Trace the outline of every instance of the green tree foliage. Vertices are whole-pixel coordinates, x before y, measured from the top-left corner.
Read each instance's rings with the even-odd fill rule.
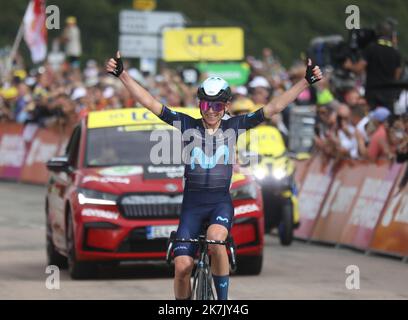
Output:
[[[320,0],[207,0],[203,1],[193,0],[158,0],[158,9],[165,10],[180,10],[194,23],[201,25],[216,23],[222,25],[240,25],[245,29],[246,54],[260,55],[263,47],[270,47],[279,55],[285,64],[290,64],[294,59],[298,58],[300,53],[305,51],[313,37],[324,35],[339,34],[348,37],[348,31],[345,26],[346,15],[345,10],[348,5],[353,4],[359,6],[361,18],[361,27],[372,27],[378,22],[387,17],[395,17],[399,23],[399,38],[401,50],[406,53],[408,49],[408,9],[406,0]]]
[[[399,39],[402,52],[406,52],[408,47],[408,10],[405,0],[358,0],[351,2],[347,0],[227,0],[157,0],[157,10],[182,11],[192,25],[232,25],[244,27],[245,32],[246,54],[259,55],[263,47],[270,47],[278,54],[286,65],[290,64],[293,60],[299,57],[300,52],[304,52],[312,38],[321,35],[340,34],[347,37],[348,32],[345,27],[345,21],[347,17],[345,10],[351,3],[359,6],[360,10],[362,27],[368,27],[389,16],[396,18],[399,22]],[[48,0],[46,4],[59,6],[61,13],[61,27],[63,27],[65,18],[70,15],[76,16],[82,33],[82,41],[84,52],[83,60],[95,58],[101,62],[116,50],[118,43],[118,17],[120,10],[132,7],[132,0]],[[0,16],[0,47],[7,45],[11,46],[29,0],[14,0],[12,1],[3,1]],[[50,30],[49,35],[49,41],[60,35],[62,30]],[[28,56],[27,49],[22,45],[24,55]]]

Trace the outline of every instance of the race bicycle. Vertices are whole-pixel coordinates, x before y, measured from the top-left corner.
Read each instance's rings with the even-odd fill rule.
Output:
[[[194,243],[198,244],[198,260],[195,271],[192,292],[192,300],[215,300],[215,297],[213,287],[213,282],[210,265],[210,258],[208,254],[208,245],[225,245],[229,250],[231,254],[230,257],[230,262],[232,271],[236,271],[236,249],[232,237],[230,236],[224,241],[208,240],[205,234],[198,237],[198,239],[176,239],[176,231],[173,231],[170,236],[167,247],[166,260],[169,265],[172,259],[172,250],[174,242],[183,243]]]

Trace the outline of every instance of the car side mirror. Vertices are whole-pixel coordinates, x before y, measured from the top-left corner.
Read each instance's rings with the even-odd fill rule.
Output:
[[[49,160],[46,165],[47,165],[48,170],[58,173],[59,172],[70,172],[71,168],[68,161],[68,157],[64,156],[60,156],[62,157],[54,157]]]

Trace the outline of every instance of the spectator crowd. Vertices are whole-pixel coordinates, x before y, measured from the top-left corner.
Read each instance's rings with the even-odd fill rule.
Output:
[[[294,128],[290,128],[290,110],[298,105],[314,105],[316,110],[314,148],[329,158],[342,159],[350,158],[376,160],[382,158],[404,160],[408,151],[408,135],[407,94],[403,90],[399,99],[395,99],[401,111],[397,115],[392,105],[381,105],[381,99],[371,99],[377,95],[375,87],[369,88],[370,99],[366,99],[364,77],[369,78],[373,68],[370,63],[387,63],[374,55],[392,55],[387,50],[396,50],[385,29],[384,39],[388,41],[379,51],[371,47],[365,62],[354,66],[350,61],[346,61],[344,67],[349,69],[362,79],[351,86],[340,91],[333,85],[333,69],[329,67],[324,70],[324,79],[300,94],[297,100],[280,115],[276,115],[271,124],[277,127],[285,138]],[[57,64],[49,60],[39,67],[28,71],[20,55],[14,60],[12,75],[0,83],[0,123],[11,122],[34,125],[40,127],[72,127],[92,111],[135,107],[140,107],[118,80],[104,72],[103,65],[94,60],[87,61],[82,69],[79,62],[81,50],[79,45],[69,48],[76,53],[67,53],[65,62]],[[245,60],[251,71],[246,84],[232,88],[234,96],[229,114],[234,115],[255,110],[279,94],[304,77],[306,67],[303,58],[296,62],[287,70],[269,48],[264,48],[261,59],[249,55]],[[146,88],[157,99],[168,106],[197,107],[196,95],[197,85],[208,75],[200,74],[195,84],[184,80],[182,70],[170,68],[164,64],[160,65],[157,75],[142,72],[125,60],[125,67],[133,78]],[[384,73],[401,77],[401,64],[397,54],[393,54],[393,66],[385,66]],[[63,39],[66,43],[69,32],[65,31]],[[68,24],[76,24],[75,20],[71,18]],[[376,68],[375,77],[380,78],[379,72]],[[78,39],[78,31],[72,32]],[[391,72],[388,67],[394,68]]]

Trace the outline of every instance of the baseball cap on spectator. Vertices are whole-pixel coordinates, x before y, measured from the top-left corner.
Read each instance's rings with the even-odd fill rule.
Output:
[[[239,99],[233,102],[231,108],[231,113],[244,112],[251,112],[255,110],[257,108],[256,107],[253,101],[247,98],[241,98],[243,99]]]
[[[112,87],[107,87],[103,92],[103,96],[105,99],[109,99],[113,97],[114,93],[114,88]]]
[[[13,99],[17,97],[18,93],[18,91],[16,87],[8,87],[10,88],[5,88],[0,90],[0,95],[6,100]]]
[[[243,96],[247,96],[248,95],[248,91],[246,87],[244,86],[239,86],[235,88],[235,93]]]
[[[68,24],[72,24],[77,23],[77,21],[76,17],[72,16],[69,16],[67,17],[65,22]]]
[[[36,83],[36,78],[31,76],[28,77],[24,80],[26,81],[24,81],[27,86],[31,87],[35,85]]]
[[[369,115],[370,119],[372,119],[382,123],[383,122],[385,122],[390,115],[391,113],[387,108],[383,107],[377,107],[374,111],[370,112]]]
[[[75,88],[71,96],[71,99],[74,100],[75,100],[85,97],[87,93],[86,89],[82,87],[77,87],[79,88]]]
[[[156,75],[155,78],[154,78],[157,83],[161,83],[165,81],[164,76],[159,74],[160,75]]]
[[[266,78],[261,76],[257,76],[249,83],[249,87],[251,88],[262,87],[266,88],[270,88],[270,85]]]
[[[40,66],[37,70],[37,75],[45,73],[46,70],[44,66]]]
[[[19,79],[23,80],[27,77],[27,73],[26,71],[22,69],[17,69],[19,70],[14,71],[13,75],[16,77],[21,78]]]
[[[325,105],[330,103],[334,100],[334,96],[333,95],[330,91],[329,89],[324,89],[324,90],[317,94],[317,104],[320,105]]]

